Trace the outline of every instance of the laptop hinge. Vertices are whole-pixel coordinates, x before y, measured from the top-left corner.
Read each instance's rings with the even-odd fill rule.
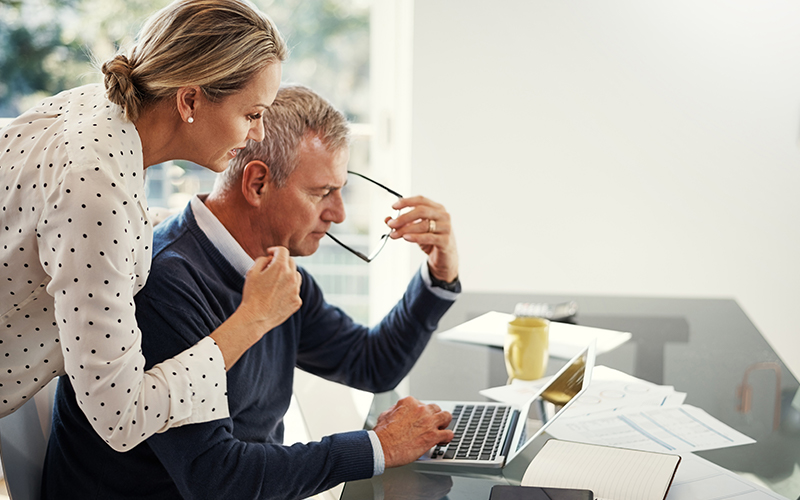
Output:
[[[520,413],[519,410],[514,410],[510,417],[510,424],[508,427],[508,434],[504,442],[502,450],[501,455],[507,458],[511,447],[513,438],[515,434],[515,430]]]

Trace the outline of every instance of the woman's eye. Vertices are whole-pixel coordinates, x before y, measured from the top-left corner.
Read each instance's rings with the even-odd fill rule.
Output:
[[[261,113],[256,113],[251,115],[250,115],[247,117],[251,120],[256,120],[261,118]]]

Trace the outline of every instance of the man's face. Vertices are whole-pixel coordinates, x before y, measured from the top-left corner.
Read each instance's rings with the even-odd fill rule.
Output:
[[[289,177],[285,186],[279,189],[273,184],[269,184],[267,197],[261,216],[265,222],[265,228],[263,240],[265,248],[278,245],[288,247],[292,256],[305,256],[313,254],[319,248],[319,243],[333,223],[342,223],[345,218],[345,213],[341,190],[347,178],[347,167],[349,160],[349,151],[347,146],[330,152],[318,137],[309,135],[302,140],[298,148],[298,165]]]

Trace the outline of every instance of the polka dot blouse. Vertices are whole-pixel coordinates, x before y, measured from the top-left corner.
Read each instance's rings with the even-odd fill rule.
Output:
[[[126,451],[154,433],[184,424],[227,417],[226,376],[221,352],[210,337],[145,373],[140,332],[135,321],[133,296],[144,286],[150,269],[152,234],[144,192],[142,144],[134,125],[125,120],[120,108],[106,100],[102,86],[90,85],[62,93],[29,110],[0,132],[0,416],[13,412],[54,377],[67,373],[75,389],[79,405],[95,429],[114,449]]]

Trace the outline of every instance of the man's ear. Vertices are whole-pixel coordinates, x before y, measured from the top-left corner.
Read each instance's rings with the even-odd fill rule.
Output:
[[[180,87],[177,92],[176,99],[177,109],[182,121],[190,123],[194,121],[198,105],[203,94],[199,86],[188,86],[186,87]]]
[[[263,201],[269,192],[271,178],[269,168],[265,163],[259,160],[253,160],[246,165],[242,172],[242,181],[241,185],[244,198],[254,207],[260,206]]]

